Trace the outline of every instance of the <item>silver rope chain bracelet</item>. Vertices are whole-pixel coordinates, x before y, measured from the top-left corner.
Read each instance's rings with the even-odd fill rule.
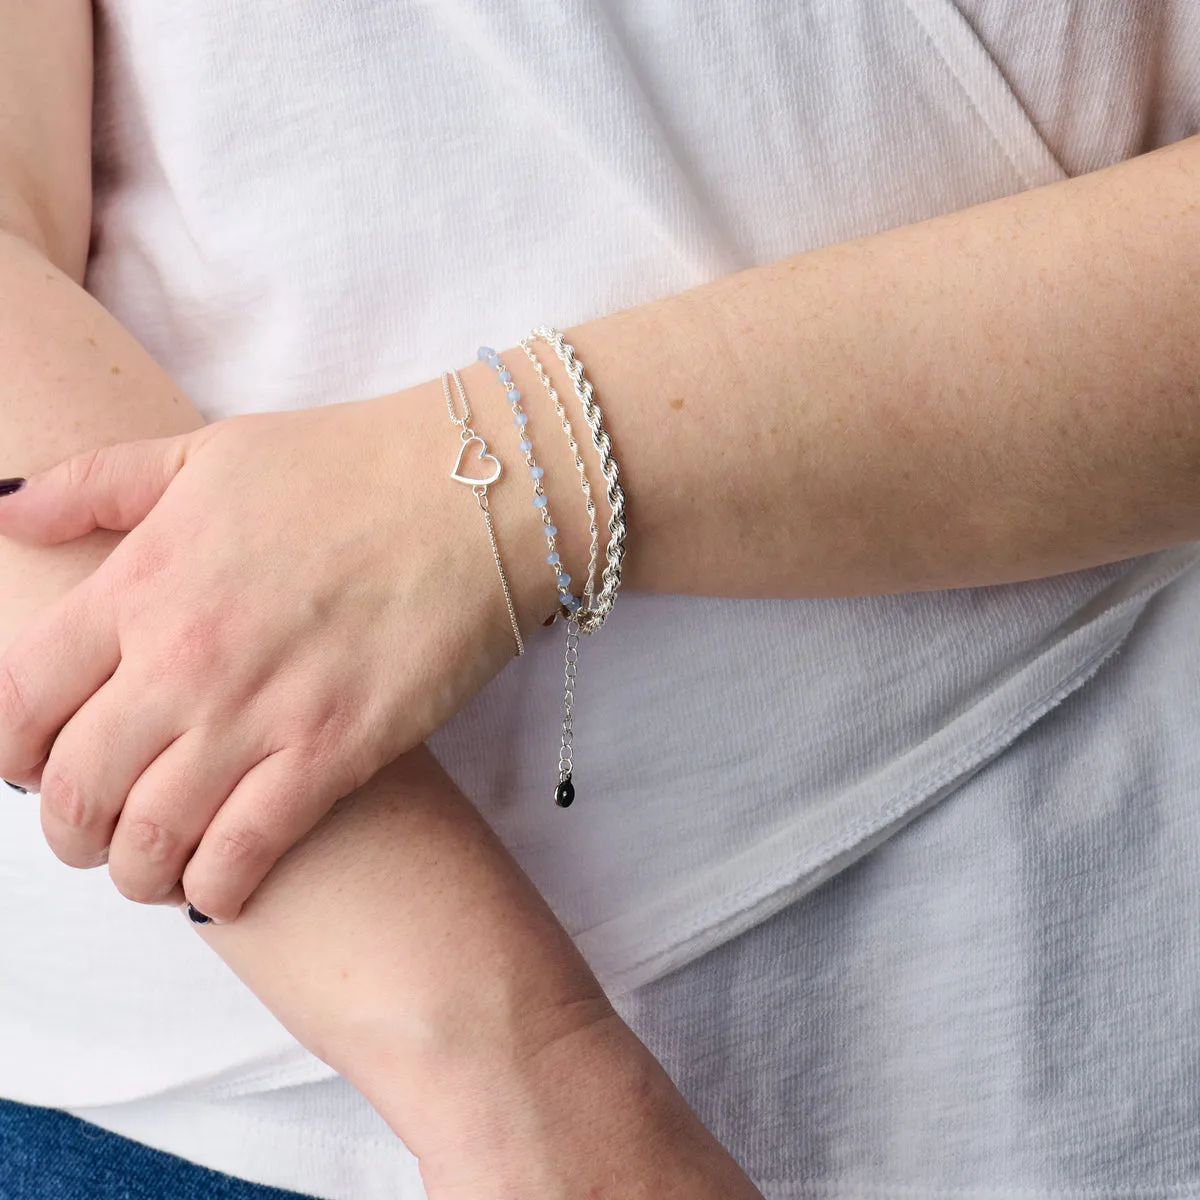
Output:
[[[603,585],[600,594],[594,597],[588,610],[580,614],[580,631],[588,634],[597,632],[612,610],[621,582],[621,569],[625,548],[626,532],[624,491],[619,482],[619,469],[612,452],[611,441],[603,426],[601,410],[595,401],[593,385],[586,377],[583,365],[576,356],[574,348],[566,342],[562,332],[547,326],[539,326],[530,333],[527,340],[541,341],[552,349],[567,369],[600,458],[601,469],[607,484],[607,498],[610,509],[608,525],[609,537],[605,552],[607,563],[603,573]]]

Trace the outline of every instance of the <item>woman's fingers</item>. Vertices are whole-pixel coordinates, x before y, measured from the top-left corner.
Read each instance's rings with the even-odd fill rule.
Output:
[[[216,734],[207,729],[193,728],[176,739],[145,768],[129,790],[112,838],[108,859],[109,873],[116,887],[126,897],[137,902],[155,904],[183,902],[182,876],[212,819],[245,774],[247,763],[255,761],[236,739]]]
[[[58,732],[82,706],[113,674],[121,658],[112,593],[102,579],[103,569],[79,584],[34,622],[0,660],[0,777],[29,788],[39,786],[41,770]]]
[[[42,829],[53,852],[66,865],[87,869],[102,864],[127,797],[136,780],[180,732],[177,723],[165,705],[145,704],[146,696],[133,686],[128,671],[119,667],[113,676],[85,701],[57,735],[42,774],[41,799]]]
[[[338,799],[355,789],[353,783],[337,783],[314,776],[299,750],[281,749],[261,761],[242,778],[212,821],[182,878],[187,900],[205,914],[219,921],[232,921],[273,865],[312,829]]]
[[[55,544],[81,537],[97,529],[130,531],[147,516],[186,461],[197,435],[181,435],[176,437],[115,444],[80,453],[28,478],[19,489],[0,498],[0,535],[35,544]]]

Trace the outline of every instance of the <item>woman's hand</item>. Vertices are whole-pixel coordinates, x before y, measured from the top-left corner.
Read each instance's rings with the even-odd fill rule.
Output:
[[[449,719],[515,653],[510,623],[480,515],[470,491],[449,479],[459,445],[436,384],[399,395],[297,412],[232,418],[183,436],[114,446],[73,457],[0,500],[0,534],[43,544],[77,538],[96,528],[132,531],[100,568],[33,624],[0,661],[0,777],[41,790],[43,829],[58,858],[80,868],[107,861],[115,884],[130,899],[151,903],[177,900],[180,879],[188,900],[217,919],[231,920],[269,869],[335,803]],[[552,577],[535,594],[513,589],[527,627],[553,611]]]

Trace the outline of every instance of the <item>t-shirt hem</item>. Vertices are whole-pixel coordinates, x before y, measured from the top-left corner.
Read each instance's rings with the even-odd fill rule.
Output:
[[[826,836],[800,842],[794,830],[785,827],[654,901],[575,934],[575,942],[610,995],[620,996],[677,970],[777,913],[853,863],[905,825],[960,788],[1070,694],[1081,688],[1122,645],[1150,598],[1200,561],[1200,542],[1189,542],[1152,555],[1075,616],[1076,627],[1005,683],[880,774],[862,782],[835,805],[839,819]],[[844,816],[849,809],[860,814],[848,825]]]
[[[417,1161],[399,1138],[387,1132],[377,1136],[365,1131],[348,1131],[310,1084],[288,1090],[286,1095],[242,1097],[240,1102],[224,1099],[159,1098],[131,1104],[66,1109],[69,1113],[118,1135],[207,1168],[255,1184],[294,1192],[320,1200],[428,1200]],[[266,1109],[274,1102],[287,1114],[273,1117]]]

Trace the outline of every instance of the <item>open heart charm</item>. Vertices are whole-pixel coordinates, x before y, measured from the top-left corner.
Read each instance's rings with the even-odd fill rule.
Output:
[[[463,441],[454,469],[451,474],[452,479],[473,487],[490,485],[498,480],[502,470],[500,461],[488,452],[486,443],[481,437],[472,436]],[[494,465],[494,470],[486,477],[475,478],[463,473],[464,460],[469,447],[477,443],[480,448],[478,458],[480,463],[488,463]]]

